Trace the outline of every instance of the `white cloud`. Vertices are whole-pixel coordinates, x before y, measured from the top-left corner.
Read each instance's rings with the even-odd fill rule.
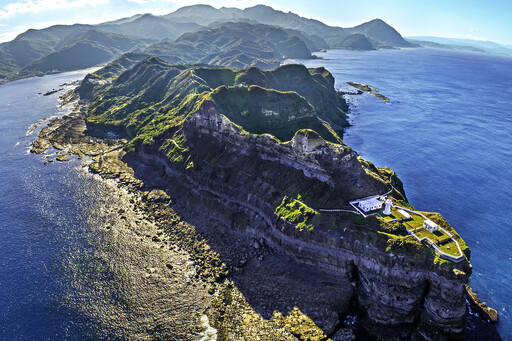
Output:
[[[20,32],[0,32],[0,43],[1,43],[5,42],[10,41],[16,37],[19,33]]]
[[[0,19],[5,19],[13,16],[19,13],[33,13],[56,9],[68,8],[72,8],[86,6],[95,6],[109,3],[109,0],[26,0],[22,2],[12,2],[3,7],[0,11]]]

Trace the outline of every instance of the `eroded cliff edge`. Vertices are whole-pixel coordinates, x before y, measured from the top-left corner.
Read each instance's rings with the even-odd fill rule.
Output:
[[[453,263],[436,259],[431,249],[402,234],[396,235],[377,222],[354,222],[357,218],[351,215],[345,216],[317,214],[308,228],[299,228],[302,216],[294,223],[277,217],[276,211],[285,196],[296,198],[310,206],[329,208],[346,207],[346,200],[385,192],[388,188],[384,177],[366,172],[355,153],[346,147],[322,142],[311,132],[298,132],[290,143],[283,144],[265,135],[247,135],[218,112],[212,103],[206,103],[181,127],[187,138],[187,147],[191,157],[183,156],[189,163],[170,162],[166,155],[150,147],[141,147],[126,156],[126,160],[135,170],[136,175],[146,179],[145,174],[151,174],[151,183],[165,184],[171,194],[191,210],[234,229],[239,229],[259,240],[263,239],[272,249],[300,263],[311,265],[335,276],[349,277],[355,285],[360,317],[366,329],[377,336],[390,335],[408,338],[415,329],[426,336],[439,332],[453,336],[462,332],[466,313],[464,286],[471,271],[470,262]],[[386,327],[396,327],[393,332]]]
[[[90,105],[87,115],[87,132],[96,136],[119,135],[131,141],[124,147],[128,152],[123,159],[146,184],[165,188],[184,213],[195,216],[199,230],[215,239],[216,229],[248,235],[298,263],[311,265],[332,276],[347,278],[352,282],[354,299],[362,326],[370,333],[383,338],[411,338],[441,339],[461,334],[466,316],[465,285],[472,270],[468,258],[456,263],[442,259],[429,247],[413,239],[399,223],[389,223],[375,217],[365,218],[349,212],[321,213],[319,209],[347,208],[350,200],[388,192],[394,203],[409,207],[399,179],[388,169],[380,169],[365,161],[341,141],[338,134],[346,124],[343,101],[335,94],[333,77],[324,69],[307,69],[301,66],[288,66],[265,72],[253,68],[237,71],[222,69],[176,67],[152,58],[121,74],[111,85],[95,86],[86,78],[79,90],[83,102]],[[428,214],[429,218],[451,232],[462,247],[465,257],[469,257],[469,250],[457,234],[439,214]],[[92,169],[101,170],[103,159],[99,154]]]

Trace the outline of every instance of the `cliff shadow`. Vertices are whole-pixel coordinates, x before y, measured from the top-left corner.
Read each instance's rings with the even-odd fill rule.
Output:
[[[171,198],[173,210],[185,221],[193,225],[213,250],[219,253],[221,259],[229,268],[229,277],[243,294],[246,300],[254,310],[266,319],[270,319],[275,311],[280,312],[285,315],[296,306],[314,321],[327,335],[331,335],[341,327],[346,316],[351,310],[355,291],[348,276],[326,274],[310,266],[298,264],[275,252],[261,239],[255,240],[247,232],[245,213],[240,211],[227,212],[219,210],[218,203],[206,195],[199,197],[192,195],[190,189],[182,187],[180,183],[171,177],[160,167],[144,164],[129,159],[124,161],[135,170],[135,177],[144,181],[144,190],[163,189]]]

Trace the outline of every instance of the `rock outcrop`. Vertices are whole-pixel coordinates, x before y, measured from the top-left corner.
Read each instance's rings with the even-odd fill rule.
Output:
[[[186,154],[187,163],[171,161],[167,156],[152,145],[142,146],[126,156],[125,160],[146,183],[165,185],[170,195],[194,213],[222,223],[229,228],[243,231],[257,240],[262,240],[275,251],[299,263],[312,265],[334,276],[347,277],[353,282],[360,320],[366,331],[382,338],[408,338],[412,335],[437,339],[460,334],[463,330],[466,314],[465,285],[471,272],[469,262],[436,264],[430,250],[421,244],[417,254],[389,252],[388,239],[374,226],[332,216],[328,216],[311,231],[298,229],[297,225],[279,218],[274,212],[285,194],[295,196],[300,193],[309,206],[329,208],[344,206],[347,200],[384,192],[390,187],[379,174],[366,171],[361,165],[356,153],[346,146],[324,142],[315,132],[299,131],[290,142],[280,143],[268,135],[254,135],[246,133],[218,112],[213,102],[205,102],[197,112],[189,117],[181,128],[187,137]],[[151,174],[150,180],[145,174]]]
[[[169,198],[160,193],[157,197],[172,205],[179,215],[194,223],[198,231],[223,253],[229,270],[239,267],[229,261],[236,245],[229,236],[244,236],[299,264],[308,265],[350,285],[342,291],[347,295],[339,319],[347,315],[350,301],[361,325],[367,332],[381,339],[444,339],[462,334],[466,316],[465,286],[471,273],[469,250],[461,238],[439,214],[435,218],[458,242],[466,258],[457,263],[441,259],[432,248],[415,240],[400,222],[391,223],[374,216],[367,217],[354,213],[348,201],[373,195],[386,195],[402,206],[409,206],[401,182],[390,169],[377,168],[341,142],[340,135],[346,123],[343,100],[335,93],[333,76],[323,68],[313,69],[292,65],[265,72],[252,68],[237,71],[213,68],[173,66],[155,58],[149,58],[120,75],[111,85],[90,87],[85,81],[78,93],[85,93],[89,105],[86,133],[98,136],[121,135],[129,140],[120,155],[149,189],[165,189]],[[106,158],[99,155],[92,169],[102,173],[101,161]],[[329,314],[319,314],[316,322],[330,320]],[[329,333],[338,331],[330,323]]]

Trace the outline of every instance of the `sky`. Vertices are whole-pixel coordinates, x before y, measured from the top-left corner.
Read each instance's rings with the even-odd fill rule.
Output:
[[[222,6],[243,8],[260,4],[264,4],[286,12],[290,11],[305,17],[317,19],[331,25],[346,27],[354,26],[375,18],[383,19],[404,36],[431,36],[495,41],[504,44],[512,45],[512,0],[374,0],[370,1],[342,0],[199,0],[0,0],[0,42],[12,40],[19,34],[30,28],[38,29],[57,24],[71,24],[76,23],[93,24],[116,19],[140,13],[167,14],[183,6],[199,3],[209,4],[217,8]]]

